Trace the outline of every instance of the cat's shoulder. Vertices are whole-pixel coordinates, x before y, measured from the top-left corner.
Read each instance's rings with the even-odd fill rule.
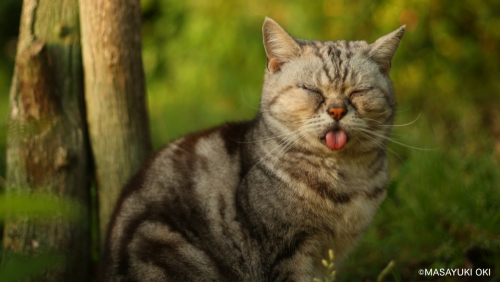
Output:
[[[252,126],[255,121],[251,120],[250,121],[232,122],[226,123],[212,128],[190,133],[165,145],[156,153],[152,156],[153,160],[158,159],[166,158],[174,160],[181,160],[178,158],[193,158],[200,157],[215,150],[219,153],[226,153],[230,155],[234,155],[240,146],[245,143],[245,135]]]

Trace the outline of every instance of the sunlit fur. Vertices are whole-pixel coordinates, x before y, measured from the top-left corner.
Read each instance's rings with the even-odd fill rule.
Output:
[[[327,41],[323,42],[294,39],[272,19],[266,19],[263,26],[264,44],[267,56],[267,64],[259,114],[252,121],[226,124],[213,129],[188,135],[167,145],[151,158],[123,190],[110,223],[103,256],[102,281],[311,281],[315,277],[323,277],[321,259],[326,257],[329,248],[335,251],[335,265],[339,265],[369,226],[379,205],[385,197],[388,181],[386,144],[394,115],[395,104],[394,91],[389,77],[390,63],[404,31],[402,27],[371,44],[364,42]],[[332,130],[344,130],[349,139],[341,150],[332,150],[326,145],[325,134]],[[327,112],[332,105],[343,106],[348,110],[342,119],[335,121]]]

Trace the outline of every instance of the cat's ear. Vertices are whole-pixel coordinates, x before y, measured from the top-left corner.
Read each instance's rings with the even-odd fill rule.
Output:
[[[263,38],[264,46],[267,57],[267,67],[269,71],[273,73],[277,72],[284,63],[288,62],[300,54],[300,47],[295,41],[278,23],[271,19],[266,17],[263,26]]]
[[[382,72],[388,75],[390,71],[391,65],[391,61],[395,53],[404,34],[405,30],[405,25],[392,32],[378,39],[372,44],[369,47],[369,51],[368,56],[379,65]]]

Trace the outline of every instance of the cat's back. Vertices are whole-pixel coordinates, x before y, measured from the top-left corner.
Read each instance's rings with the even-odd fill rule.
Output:
[[[125,277],[150,277],[152,281],[163,280],[168,276],[177,275],[178,281],[199,281],[216,279],[220,272],[231,273],[233,269],[225,269],[232,260],[226,255],[241,247],[242,242],[227,242],[223,240],[227,232],[233,233],[231,237],[238,238],[241,234],[232,219],[235,217],[234,202],[235,191],[240,182],[241,153],[244,137],[252,126],[251,121],[241,123],[229,123],[216,128],[187,135],[165,146],[148,160],[122,191],[109,224],[103,262],[104,281],[120,281]],[[207,238],[213,242],[207,245]],[[235,279],[239,274],[234,272]],[[169,260],[169,266],[164,263]]]

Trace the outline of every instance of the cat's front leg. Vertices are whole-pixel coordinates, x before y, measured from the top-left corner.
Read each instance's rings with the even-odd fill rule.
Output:
[[[293,256],[281,259],[272,269],[271,274],[267,281],[278,282],[278,281],[295,282],[312,282],[314,278],[321,278],[325,276],[324,267],[319,267],[321,264],[321,258],[319,258],[319,254],[316,248],[311,245],[307,246],[302,246],[301,250],[295,251]]]

